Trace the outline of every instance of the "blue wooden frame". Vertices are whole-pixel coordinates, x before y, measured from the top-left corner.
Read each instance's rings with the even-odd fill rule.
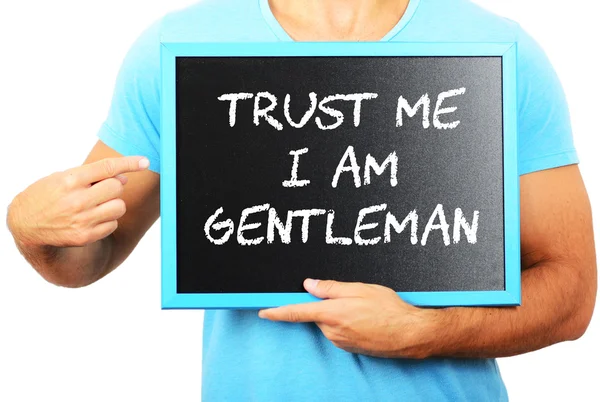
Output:
[[[307,293],[179,294],[176,289],[176,144],[175,75],[176,57],[283,56],[502,56],[504,154],[505,291],[397,292],[403,299],[412,304],[422,306],[462,306],[521,305],[521,291],[519,191],[519,181],[517,165],[517,140],[516,55],[516,43],[392,43],[376,42],[366,43],[296,42],[292,43],[277,42],[273,43],[161,43],[161,88],[162,92],[161,127],[161,183],[162,309],[260,308],[315,301],[319,299]]]

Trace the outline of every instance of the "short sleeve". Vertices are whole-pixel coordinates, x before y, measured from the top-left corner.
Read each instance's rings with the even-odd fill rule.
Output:
[[[145,30],[137,39],[129,50],[123,61],[118,74],[108,115],[97,134],[98,138],[107,145],[124,156],[137,155],[146,156],[150,162],[149,170],[160,172],[160,21],[157,21]]]
[[[556,73],[543,49],[524,31],[520,29],[517,47],[518,71],[517,75],[518,85],[518,153],[519,174],[525,174],[540,170],[578,163],[577,153],[574,147],[569,111],[564,91]]]

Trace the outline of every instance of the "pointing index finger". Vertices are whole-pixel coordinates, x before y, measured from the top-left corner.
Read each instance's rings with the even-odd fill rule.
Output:
[[[330,300],[326,300],[322,301],[288,305],[280,307],[264,309],[259,311],[259,317],[273,321],[302,322],[319,322],[324,321],[329,310],[330,304]]]
[[[85,184],[90,184],[125,173],[141,171],[147,169],[149,166],[149,160],[142,156],[128,156],[126,157],[108,158],[84,165],[78,168],[78,175]]]

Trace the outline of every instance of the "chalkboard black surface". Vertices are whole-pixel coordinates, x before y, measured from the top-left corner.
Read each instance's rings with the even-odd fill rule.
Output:
[[[514,83],[514,46],[491,44],[297,44],[226,45],[217,49],[205,44],[163,44],[163,99],[161,193],[163,236],[163,308],[256,308],[313,300],[301,287],[305,277],[376,283],[392,288],[408,301],[420,305],[513,305],[519,303],[518,209]]]

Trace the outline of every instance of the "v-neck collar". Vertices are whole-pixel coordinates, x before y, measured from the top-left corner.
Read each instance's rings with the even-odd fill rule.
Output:
[[[294,41],[284,29],[272,13],[268,0],[258,0],[262,14],[266,22],[276,37],[281,41]],[[383,42],[388,41],[398,34],[410,21],[419,5],[421,0],[409,0],[409,3],[402,17],[392,29],[382,38],[379,41]]]

